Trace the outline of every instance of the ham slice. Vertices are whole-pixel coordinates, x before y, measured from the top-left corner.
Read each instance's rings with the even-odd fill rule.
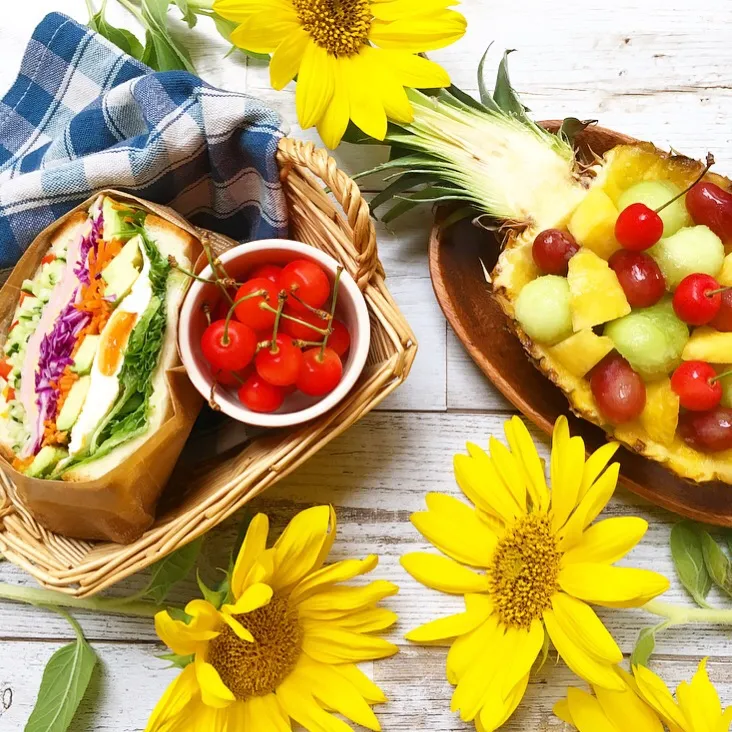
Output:
[[[71,218],[55,237],[54,245],[63,246],[62,241],[67,241],[66,267],[60,280],[54,288],[41,316],[38,326],[28,341],[21,371],[21,383],[19,393],[19,400],[25,409],[27,422],[31,434],[21,454],[24,458],[31,454],[31,448],[36,442],[39,435],[38,414],[38,407],[36,403],[35,374],[38,368],[41,341],[51,331],[56,320],[74,296],[80,282],[73,269],[78,265],[81,240],[91,232],[91,222],[86,214],[81,212]]]

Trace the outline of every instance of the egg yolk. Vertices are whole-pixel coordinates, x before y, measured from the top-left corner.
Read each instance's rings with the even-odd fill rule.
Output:
[[[103,333],[98,356],[98,368],[102,375],[111,377],[115,373],[123,356],[124,349],[137,319],[137,314],[123,311],[118,311],[113,315]]]

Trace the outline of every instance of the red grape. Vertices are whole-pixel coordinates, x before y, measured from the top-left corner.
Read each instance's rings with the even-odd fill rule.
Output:
[[[646,397],[646,391],[644,383],[639,374],[633,370],[627,361],[617,353],[613,352],[609,354],[591,371],[590,384],[592,392],[601,413],[610,423],[615,424],[631,421],[639,417],[645,407]]]
[[[276,339],[276,348],[264,348],[257,353],[255,359],[255,366],[258,374],[269,383],[278,386],[287,386],[296,383],[302,364],[303,358],[301,350],[294,345],[292,339],[288,334],[279,333]]]
[[[323,269],[316,263],[303,259],[299,259],[291,262],[284,267],[280,279],[281,287],[289,293],[293,293],[302,301],[313,308],[321,308],[326,302],[330,293],[330,284],[327,276]],[[300,312],[307,311],[307,308],[293,298],[288,301],[293,310]]]
[[[321,347],[314,347],[305,351],[303,355],[303,361],[300,373],[296,383],[299,390],[310,396],[322,396],[332,391],[340,381],[342,376],[342,362],[336,352],[326,346],[321,357]]]
[[[275,313],[261,307],[266,302],[272,309],[276,311],[278,300],[278,287],[271,281],[264,278],[257,278],[246,281],[238,290],[235,297],[235,301],[258,292],[264,293],[245,300],[236,306],[235,315],[239,321],[248,325],[256,331],[267,329],[273,326],[275,318]]]
[[[613,253],[608,261],[609,266],[614,270],[629,303],[633,307],[650,307],[659,301],[664,294],[666,289],[664,277],[656,261],[646,253],[622,249]]]
[[[717,452],[732,449],[732,409],[718,408],[703,412],[688,412],[680,414],[678,426],[678,433],[688,445],[703,452]]]
[[[245,325],[234,320],[229,321],[228,327],[227,338],[225,336],[225,320],[217,320],[207,327],[201,338],[201,349],[204,357],[214,370],[238,371],[250,363],[255,353],[257,342],[256,335],[252,329]]]
[[[567,276],[569,260],[580,248],[571,234],[557,229],[547,229],[537,234],[532,247],[532,255],[535,263],[544,273],[563,276]]]
[[[248,378],[238,391],[238,397],[242,404],[251,410],[256,412],[265,413],[273,412],[279,408],[284,401],[285,395],[284,389],[269,383],[256,373]]]
[[[712,381],[717,375],[715,369],[708,362],[691,360],[682,363],[674,372],[671,378],[671,386],[673,390],[679,397],[681,406],[688,410],[697,411],[707,411],[719,405],[722,395],[722,387],[720,381]]]
[[[633,203],[621,211],[615,225],[615,236],[618,242],[626,249],[633,251],[641,251],[649,248],[655,244],[661,239],[663,232],[663,221],[657,212],[642,203]]]
[[[327,346],[337,353],[338,356],[342,358],[350,348],[350,335],[345,325],[340,321],[334,319],[332,323],[332,331],[328,339]]]
[[[322,340],[324,335],[311,328],[294,321],[282,318],[280,322],[280,329],[295,339],[310,341]],[[309,311],[302,312],[293,310],[289,303],[285,306],[284,313],[295,317],[302,321],[309,323],[322,330],[326,330],[328,326],[327,320],[320,318],[315,314]]]
[[[720,293],[715,291],[719,289],[719,284],[715,278],[707,274],[695,273],[687,276],[680,282],[673,296],[673,306],[677,316],[688,324],[696,326],[703,325],[711,321],[719,312],[721,305],[721,298]]]
[[[732,289],[728,289],[720,293],[720,308],[716,316],[708,323],[715,329],[722,332],[732,332]]]
[[[732,193],[709,181],[701,181],[691,188],[686,196],[685,202],[687,209],[695,224],[708,226],[725,243],[732,243]]]
[[[277,285],[279,284],[279,280],[282,272],[282,268],[276,265],[270,264],[264,264],[256,267],[249,275],[249,279],[254,279],[263,278],[269,280]]]

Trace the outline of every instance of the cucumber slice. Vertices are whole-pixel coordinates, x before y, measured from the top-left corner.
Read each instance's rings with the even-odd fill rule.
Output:
[[[50,472],[61,459],[65,458],[68,454],[65,450],[47,445],[40,450],[31,464],[26,470],[26,474],[31,477],[41,477]]]

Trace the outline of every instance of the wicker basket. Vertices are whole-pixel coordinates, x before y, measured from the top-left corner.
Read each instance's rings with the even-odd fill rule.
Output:
[[[416,339],[385,287],[383,270],[377,256],[375,234],[367,205],[354,182],[336,166],[335,160],[311,144],[287,138],[280,141],[277,157],[289,208],[292,237],[322,249],[344,264],[364,294],[371,317],[371,346],[366,368],[353,391],[336,408],[319,419],[293,429],[271,433],[248,444],[239,454],[219,460],[204,473],[189,478],[186,486],[176,482],[176,490],[185,495],[178,505],[164,513],[140,539],[129,545],[83,542],[56,535],[40,527],[17,500],[13,486],[3,474],[0,486],[0,549],[6,558],[31,573],[43,586],[79,597],[90,596],[139,571],[219,524],[272,484],[291,472],[336,436],[360,419],[405,380],[416,354]],[[344,217],[332,199],[340,204]],[[329,197],[323,184],[332,192]]]

